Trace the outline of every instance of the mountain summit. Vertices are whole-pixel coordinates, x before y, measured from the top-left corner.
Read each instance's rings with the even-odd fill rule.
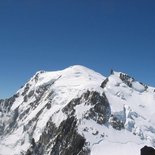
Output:
[[[38,71],[22,88],[18,90],[16,94],[8,99],[0,100],[0,155],[108,155],[106,154],[115,155],[140,155],[140,150],[143,146],[147,145],[155,147],[155,112],[154,108],[155,104],[155,88],[147,86],[124,73],[112,71],[110,77],[105,77],[94,71],[83,66],[78,65],[72,66],[61,71],[48,72],[44,71]]]

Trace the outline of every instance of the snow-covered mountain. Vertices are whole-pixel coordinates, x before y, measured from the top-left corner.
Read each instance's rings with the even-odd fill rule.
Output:
[[[140,155],[140,149],[145,145],[155,147],[155,88],[147,86],[124,73],[111,71],[111,75],[109,77],[105,77],[98,73],[92,70],[82,66],[76,65],[60,71],[49,72],[41,71],[37,72],[15,95],[8,99],[0,100],[0,155],[108,155],[106,154],[115,155]]]

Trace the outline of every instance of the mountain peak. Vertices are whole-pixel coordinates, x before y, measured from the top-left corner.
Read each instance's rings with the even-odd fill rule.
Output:
[[[155,118],[155,113],[153,109],[155,101],[155,95],[153,88],[147,87],[126,74],[113,71],[111,75],[106,78],[100,74],[86,67],[78,65],[74,65],[63,70],[57,71],[39,71],[11,98],[4,100],[0,100],[0,114],[1,118],[0,123],[0,150],[2,155],[6,155],[8,152],[12,155],[18,154],[43,155],[52,155],[59,154],[62,152],[66,155],[76,154],[87,155],[97,155],[107,154],[114,155],[115,153],[115,147],[119,147],[122,149],[118,150],[118,155],[131,154],[139,155],[138,151],[145,145],[155,146]]]
[[[56,84],[58,84],[67,87],[65,88],[74,87],[79,87],[80,90],[82,86],[83,87],[86,87],[95,83],[101,83],[105,78],[104,76],[86,67],[79,65],[75,65],[70,67],[69,67],[63,70],[55,71],[40,71],[35,74],[28,83],[31,85],[34,85],[35,83],[35,87],[43,85],[52,84],[50,83],[56,82]]]
[[[70,68],[80,70],[87,70],[88,69],[88,70],[90,69],[86,67],[82,65],[73,65],[69,67],[68,68]],[[67,69],[67,68],[66,68],[66,69]]]

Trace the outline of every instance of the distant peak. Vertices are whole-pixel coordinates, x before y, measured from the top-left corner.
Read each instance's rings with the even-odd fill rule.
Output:
[[[145,84],[136,80],[135,78],[127,74],[122,72],[112,71],[112,74],[110,75],[113,79],[117,79],[117,82],[119,78],[123,83],[124,83],[131,88],[132,88],[137,91],[142,92],[146,90],[147,90],[148,86]],[[106,81],[102,84],[102,88],[104,84],[104,83],[108,82]]]

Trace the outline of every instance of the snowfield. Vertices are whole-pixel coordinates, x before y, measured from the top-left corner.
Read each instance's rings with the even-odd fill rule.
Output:
[[[43,71],[38,72],[25,84],[23,88],[19,89],[14,100],[4,101],[6,100],[0,102],[0,149],[0,155],[16,155],[25,154],[30,147],[32,138],[34,138],[36,143],[39,142],[50,120],[55,126],[55,128],[59,128],[62,122],[66,120],[69,117],[70,113],[64,112],[64,108],[72,102],[74,103],[73,107],[69,106],[69,110],[73,110],[77,123],[77,132],[84,137],[86,141],[85,146],[90,149],[92,155],[140,155],[140,149],[145,145],[155,147],[155,91],[154,93],[155,88],[147,86],[137,81],[124,73],[118,72],[114,72],[107,78],[96,72],[83,66],[75,65],[60,71],[47,72]],[[108,101],[110,107],[109,112],[110,115],[108,121],[104,124],[99,123],[93,119],[88,119],[86,117],[94,106],[89,99],[87,101],[85,96],[82,98],[80,97],[88,91],[92,92],[96,92],[101,95],[104,93]],[[55,137],[52,137],[50,147],[46,150],[44,154],[50,154],[50,149],[54,143]],[[73,102],[73,101],[77,99],[78,104]],[[103,80],[106,84],[102,87]]]

